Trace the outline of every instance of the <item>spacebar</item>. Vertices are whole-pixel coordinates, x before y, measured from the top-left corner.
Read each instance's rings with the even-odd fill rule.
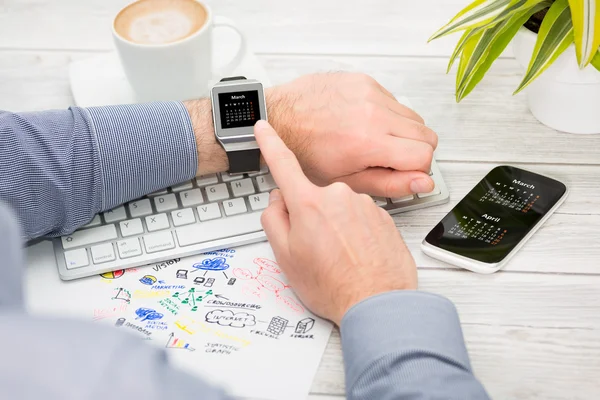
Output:
[[[261,212],[254,212],[252,213],[229,217],[212,221],[202,222],[198,224],[185,226],[177,229],[176,231],[178,242],[181,247],[240,235],[255,232],[261,231],[262,227],[260,220]]]

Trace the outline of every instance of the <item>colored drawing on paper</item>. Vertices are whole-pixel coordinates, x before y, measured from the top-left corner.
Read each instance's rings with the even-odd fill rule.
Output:
[[[189,343],[179,338],[175,337],[174,333],[171,333],[168,338],[168,340],[165,346],[165,348],[174,349],[178,349],[191,351],[195,351],[196,350],[192,347],[191,347]]]
[[[219,257],[211,259],[206,259],[201,262],[195,264],[191,266],[197,270],[214,271],[221,271],[225,270],[229,268],[229,264],[227,264],[227,260],[222,257]]]
[[[203,302],[204,298],[213,294],[212,290],[208,290],[207,292],[196,292],[196,288],[191,288],[186,292],[182,293],[176,292],[171,296],[180,301],[180,303],[184,305],[188,305],[191,309],[191,311],[197,311],[198,307],[198,303]]]
[[[139,307],[135,312],[137,316],[136,320],[141,319],[141,321],[162,319],[164,315],[161,313],[159,313],[155,310],[147,308]]]
[[[123,301],[127,303],[130,303],[131,297],[131,293],[127,290],[123,288],[119,287],[114,289],[114,294],[112,298],[110,299],[115,300],[119,300]]]
[[[226,326],[236,328],[242,328],[248,326],[252,326],[256,325],[255,316],[246,312],[241,312],[235,313],[229,310],[213,310],[206,314],[205,318],[206,322],[211,323],[215,323],[222,326]]]
[[[124,269],[120,269],[122,270],[118,270],[109,272],[107,272],[99,275],[103,278],[108,280],[117,279],[121,277],[125,274],[125,270]]]
[[[139,279],[139,282],[146,285],[151,286],[155,283],[157,282],[157,278],[155,276],[151,275],[144,275],[143,277]]]

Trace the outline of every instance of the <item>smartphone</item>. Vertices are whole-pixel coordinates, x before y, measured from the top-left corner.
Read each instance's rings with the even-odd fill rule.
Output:
[[[557,180],[512,166],[498,166],[489,172],[429,233],[423,241],[421,247],[424,253],[432,257],[451,264],[480,273],[492,273],[501,269],[518,250],[564,201],[568,193],[567,187]]]

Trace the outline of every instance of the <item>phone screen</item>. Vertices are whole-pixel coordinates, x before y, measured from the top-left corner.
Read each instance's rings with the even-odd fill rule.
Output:
[[[425,240],[432,245],[456,254],[486,263],[497,263],[503,260],[527,234],[553,207],[565,195],[566,187],[559,181],[511,166],[499,166],[490,171],[436,226],[427,236]]]

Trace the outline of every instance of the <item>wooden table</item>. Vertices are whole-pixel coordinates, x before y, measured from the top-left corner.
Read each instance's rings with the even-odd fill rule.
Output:
[[[560,133],[540,125],[528,111],[525,95],[511,96],[522,75],[510,51],[498,60],[479,87],[459,105],[454,102],[454,74],[445,75],[445,67],[457,36],[426,44],[426,38],[465,4],[467,0],[302,0],[253,0],[249,1],[211,0],[215,14],[231,17],[244,28],[274,84],[283,83],[301,74],[319,71],[349,70],[367,72],[393,92],[407,96],[440,138],[436,156],[452,196],[448,205],[404,214],[395,218],[419,265],[421,289],[442,294],[454,301],[459,310],[474,370],[494,399],[600,399],[600,143],[600,135],[582,136]],[[572,191],[566,202],[504,270],[488,277],[462,271],[423,256],[418,245],[429,229],[491,168],[500,164],[512,164],[557,177],[569,185]],[[72,104],[67,73],[69,60],[111,50],[110,20],[125,0],[0,0],[0,109],[17,111],[67,107]],[[344,395],[344,378],[339,334],[334,332],[311,390],[311,399],[341,399]]]

